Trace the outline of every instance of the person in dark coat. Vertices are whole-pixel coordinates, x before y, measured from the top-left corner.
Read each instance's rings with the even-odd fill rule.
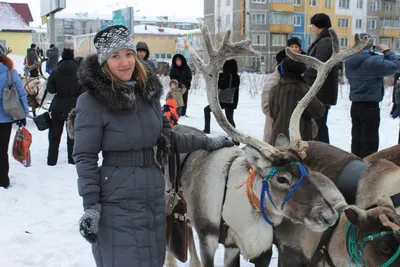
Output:
[[[350,101],[352,101],[351,111],[352,125],[352,137],[351,152],[361,158],[363,158],[378,151],[379,143],[380,110],[379,103],[383,100],[384,94],[384,77],[392,75],[400,69],[400,64],[399,57],[385,45],[381,44],[379,49],[384,55],[380,55],[374,52],[374,46],[358,54],[352,56],[345,61],[345,69],[347,78],[350,85]],[[368,34],[362,33],[359,37],[369,36]]]
[[[232,103],[224,103],[220,102],[221,108],[225,110],[225,114],[228,120],[233,127],[235,127],[234,116],[234,111],[237,107],[239,98],[239,92],[240,78],[238,74],[238,68],[236,60],[232,59],[225,61],[223,67],[223,71],[219,74],[218,85],[219,90],[227,90],[235,88],[234,95]],[[203,132],[207,134],[211,133],[210,132],[211,109],[208,104],[204,109],[205,126]]]
[[[27,49],[27,65],[30,66],[31,66],[37,63],[38,61],[37,47],[36,44],[31,44],[30,48]],[[30,77],[39,77],[39,70],[36,68],[35,68],[30,71]]]
[[[165,151],[165,144],[174,135],[180,153],[188,153],[201,149],[212,150],[234,145],[231,140],[224,137],[198,137],[187,134],[179,134],[171,130],[169,122],[161,110],[160,99],[163,89],[160,81],[155,73],[138,59],[135,46],[126,27],[121,25],[115,25],[98,32],[94,38],[94,44],[98,53],[86,58],[78,70],[79,81],[87,89],[78,99],[77,107],[71,115],[69,123],[70,127],[69,132],[75,139],[73,157],[75,161],[78,175],[78,190],[83,199],[84,213],[79,222],[80,233],[91,245],[97,267],[160,267],[164,264],[166,247],[165,188],[163,173],[160,165],[163,159],[154,156],[154,146]],[[98,155],[101,151],[103,159],[100,169],[98,165]]]
[[[73,108],[75,108],[78,96],[82,93],[82,88],[79,83],[77,76],[78,64],[74,59],[74,52],[70,49],[64,49],[62,53],[62,59],[58,64],[57,68],[53,70],[48,79],[47,86],[47,92],[55,94],[49,109],[51,113],[51,119],[52,123],[49,132],[49,145],[47,161],[47,165],[54,166],[57,164],[59,151],[59,146],[61,138],[68,115]],[[74,161],[72,157],[73,146],[74,144],[73,140],[67,137],[68,164],[74,164]]]
[[[278,85],[272,88],[270,92],[269,101],[270,113],[273,120],[272,127],[272,131],[270,143],[274,145],[279,134],[282,133],[289,137],[289,125],[292,114],[298,103],[306,94],[309,90],[310,87],[306,84],[302,77],[302,75],[306,69],[306,65],[295,61],[286,56],[282,62],[283,73]],[[307,107],[302,115],[300,125],[300,131],[302,140],[313,140],[312,127],[312,119],[316,119],[320,117],[324,114],[324,105],[316,98],[314,98]]]
[[[150,59],[149,61],[150,51],[146,42],[138,42],[136,46],[137,52],[137,56],[148,65],[152,68],[153,71],[157,73],[157,70],[154,64]]]
[[[330,143],[328,125],[327,127],[328,112],[331,106],[336,105],[338,95],[339,69],[339,65],[331,70],[316,97],[325,105],[325,114],[316,121],[319,129],[318,134],[315,140],[327,143]],[[310,46],[307,52],[307,55],[314,57],[323,62],[329,60],[333,53],[332,40],[328,30],[331,26],[331,21],[329,16],[324,13],[316,13],[311,19],[311,31],[315,33],[318,36]],[[309,66],[304,74],[304,79],[309,86],[312,86],[317,76],[317,71]]]
[[[3,106],[3,102],[1,98],[0,103],[0,187],[7,188],[10,186],[9,171],[9,159],[8,155],[9,145],[12,129],[12,124],[15,122],[20,126],[26,126],[26,119],[16,121],[4,113]],[[25,111],[25,117],[28,117],[29,111],[27,100],[27,94],[22,83],[17,71],[14,68],[14,64],[10,57],[7,56],[8,52],[5,46],[0,43],[0,96],[3,96],[3,91],[6,86],[6,80],[11,85],[11,78],[15,86],[21,103]]]
[[[400,100],[397,104],[396,101],[396,87],[399,87],[398,80],[399,82],[400,74],[400,69],[399,71],[395,73],[394,78],[393,91],[392,100],[393,104],[390,114],[392,117],[394,113],[400,106]],[[399,129],[398,140],[398,144],[400,144],[400,127]]]
[[[48,59],[49,73],[54,70],[57,66],[57,64],[59,60],[59,49],[53,44],[51,44],[46,52],[46,56]]]
[[[301,40],[297,37],[292,37],[287,40],[287,47],[289,47],[293,52],[298,53],[304,55],[308,54],[307,53],[301,49]],[[286,49],[284,49],[277,53],[276,57],[277,65],[278,65],[281,63],[286,56]]]
[[[180,87],[185,85],[186,91],[183,95],[184,105],[181,116],[186,116],[187,105],[188,99],[189,90],[191,86],[192,77],[192,73],[188,65],[187,64],[186,58],[182,55],[181,54],[177,54],[173,56],[172,61],[172,66],[170,72],[170,79],[173,80],[173,79],[178,80],[179,84]]]

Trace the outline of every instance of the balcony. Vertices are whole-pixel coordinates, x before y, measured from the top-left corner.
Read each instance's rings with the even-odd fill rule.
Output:
[[[290,1],[286,0],[271,0],[269,6],[270,11],[290,12],[294,12],[294,8],[293,1],[291,0]]]
[[[292,33],[294,30],[294,25],[292,24],[270,24],[269,27],[269,31],[272,33]]]
[[[392,38],[400,36],[400,29],[392,28],[380,28],[378,31],[378,35],[381,37],[392,37]]]
[[[398,18],[399,16],[399,11],[395,10],[380,10],[379,12],[379,16],[382,18]]]

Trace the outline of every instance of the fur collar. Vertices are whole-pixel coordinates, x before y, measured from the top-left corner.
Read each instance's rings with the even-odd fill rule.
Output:
[[[159,100],[163,90],[161,83],[156,74],[152,72],[150,68],[144,63],[148,76],[145,90],[143,91],[138,84],[134,87],[126,88],[119,88],[115,84],[113,88],[111,81],[104,73],[98,62],[98,58],[97,55],[91,55],[84,60],[78,70],[78,78],[82,86],[84,86],[87,92],[106,104],[109,110],[114,111],[131,110],[136,109],[138,98],[147,101]]]

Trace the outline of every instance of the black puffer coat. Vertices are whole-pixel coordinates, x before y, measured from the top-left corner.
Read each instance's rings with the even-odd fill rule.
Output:
[[[190,69],[184,56],[180,54],[175,54],[172,60],[172,67],[170,73],[170,80],[174,79],[178,80],[179,84],[179,86],[183,85],[187,88],[185,89],[190,89],[191,85],[192,78],[192,74]],[[180,58],[182,63],[181,66],[177,66],[176,63],[176,58]]]
[[[76,105],[78,96],[82,93],[82,86],[79,84],[77,76],[78,64],[75,60],[63,60],[58,63],[57,68],[52,71],[48,79],[47,86],[47,91],[50,93],[55,94],[50,107],[50,111],[54,112],[65,113],[69,113]]]

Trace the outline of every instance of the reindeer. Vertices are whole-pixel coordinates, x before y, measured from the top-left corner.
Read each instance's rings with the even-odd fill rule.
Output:
[[[396,213],[395,206],[400,207],[400,167],[386,159],[378,159],[379,156],[391,157],[395,154],[391,148],[390,153],[381,152],[370,158],[370,162],[363,161],[354,155],[333,146],[319,142],[305,142],[301,141],[298,124],[300,116],[311,99],[318,91],[313,89],[320,88],[326,76],[328,66],[338,63],[343,59],[339,56],[347,53],[347,51],[339,52],[337,36],[334,31],[330,31],[333,43],[334,54],[325,64],[314,59],[311,66],[318,70],[318,76],[310,91],[298,105],[292,115],[290,125],[290,142],[285,136],[280,136],[277,146],[282,148],[297,145],[307,152],[303,161],[311,170],[319,172],[330,178],[340,189],[350,204],[357,204],[344,210],[346,216],[342,216],[335,227],[331,228],[328,234],[314,233],[300,225],[296,225],[286,220],[276,227],[275,234],[275,239],[279,249],[279,266],[326,266],[348,266],[352,263],[361,264],[368,267],[377,266],[388,266],[394,262],[394,266],[400,266],[400,243],[398,238],[400,227],[400,216]],[[311,58],[307,56],[298,56],[287,50],[288,55],[293,59],[305,63],[310,63]],[[387,195],[392,198],[387,201],[380,200]],[[367,211],[361,210],[370,208],[379,205]],[[351,234],[353,240],[348,240]]]
[[[400,144],[398,144],[382,150],[381,150],[364,158],[363,160],[367,162],[371,162],[375,160],[384,158],[394,163],[399,166],[400,166]]]
[[[188,155],[182,166],[181,181],[184,195],[188,205],[188,219],[199,235],[202,266],[213,266],[215,252],[219,241],[227,247],[232,246],[232,255],[240,251],[246,259],[254,259],[271,248],[273,237],[273,226],[279,225],[284,217],[295,223],[303,224],[314,231],[322,232],[337,220],[337,213],[326,200],[324,194],[330,192],[322,192],[316,187],[315,180],[328,179],[319,173],[311,171],[302,162],[301,156],[305,154],[308,147],[304,142],[296,140],[289,148],[278,149],[268,144],[239,132],[231,126],[222,113],[217,94],[217,75],[225,60],[239,56],[258,54],[250,46],[250,41],[243,41],[236,43],[230,43],[230,30],[226,33],[222,45],[216,52],[213,47],[207,27],[203,25],[201,28],[204,40],[211,62],[206,65],[194,52],[194,63],[203,75],[206,83],[208,102],[218,123],[233,139],[247,145],[242,149],[237,147],[227,148],[212,152],[199,151]],[[350,50],[349,55],[362,51],[368,44],[368,40],[364,40]],[[238,255],[230,257],[228,252],[225,258],[225,266],[236,266]],[[176,266],[171,256],[167,255],[166,266]],[[304,177],[305,169],[308,173],[307,178]],[[327,71],[334,66],[329,65]]]

